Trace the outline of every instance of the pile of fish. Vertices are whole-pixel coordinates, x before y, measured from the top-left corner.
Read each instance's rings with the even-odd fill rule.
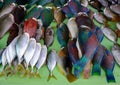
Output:
[[[31,76],[35,76],[40,77],[39,70],[46,63],[49,70],[49,74],[48,81],[52,77],[56,79],[52,72],[57,63],[60,72],[66,77],[69,82],[72,82],[79,78],[81,73],[83,72],[83,76],[86,80],[92,75],[101,75],[101,67],[105,72],[107,82],[116,82],[113,72],[114,71],[115,61],[120,65],[120,47],[117,41],[120,36],[120,10],[119,12],[120,4],[120,0],[23,0],[0,0],[0,40],[9,31],[9,35],[6,48],[1,50],[0,55],[1,55],[0,59],[0,63],[2,63],[2,68],[3,70],[0,76],[20,73],[24,76],[24,75]],[[113,42],[114,44],[111,51],[101,44],[103,39],[105,35],[109,40]],[[58,53],[53,49],[48,52],[49,47],[54,44],[54,35],[56,35],[58,41],[61,46]],[[110,22],[114,23],[116,28],[113,31],[110,27]],[[57,23],[56,28],[58,29],[53,29],[51,25],[52,22]],[[98,21],[97,22],[102,25],[98,27],[94,21]],[[94,8],[98,11],[93,11],[89,6]],[[44,44],[40,43],[41,40],[43,40]],[[34,73],[34,67],[37,70]],[[31,69],[28,68],[31,67]]]

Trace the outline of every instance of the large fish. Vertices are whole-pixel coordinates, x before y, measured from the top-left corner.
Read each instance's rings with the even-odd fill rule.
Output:
[[[14,16],[12,14],[9,14],[5,15],[1,17],[0,18],[0,37],[1,39],[4,35],[11,27],[15,21],[14,20]]]
[[[26,70],[28,70],[28,66],[30,62],[30,61],[32,58],[34,54],[36,47],[36,40],[33,38],[32,37],[29,41],[29,43],[27,48],[24,54],[24,57],[26,65]]]
[[[33,56],[31,60],[30,61],[30,65],[32,69],[31,71],[33,74],[33,69],[37,62],[39,58],[41,51],[41,45],[42,44],[38,43],[36,44],[36,48]]]
[[[0,10],[0,17],[1,17],[6,14],[10,14],[8,13],[12,12],[12,10],[16,7],[15,3],[11,3],[11,4],[4,7],[2,8],[4,9]]]
[[[114,58],[118,64],[119,66],[120,64],[120,46],[116,44],[114,44],[114,46],[112,48],[112,53]]]
[[[57,78],[53,75],[53,71],[55,67],[57,62],[57,58],[58,56],[56,51],[54,50],[53,50],[48,54],[47,61],[47,65],[49,72],[48,81],[49,81],[51,77],[52,79],[52,77],[56,79]]]
[[[110,8],[111,10],[119,15],[120,15],[120,4],[114,4],[116,5],[111,5]]]
[[[42,45],[41,48],[41,50],[39,58],[36,65],[37,71],[36,76],[40,77],[39,70],[41,68],[45,62],[47,57],[47,49],[46,45]]]
[[[67,26],[71,35],[71,39],[77,38],[78,34],[78,30],[77,23],[76,24],[75,18],[70,18],[67,23]]]

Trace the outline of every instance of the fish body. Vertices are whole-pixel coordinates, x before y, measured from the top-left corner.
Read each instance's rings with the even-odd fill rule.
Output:
[[[116,5],[111,5],[110,8],[111,10],[119,15],[120,15],[120,4],[114,4]]]
[[[103,5],[101,6],[108,7],[109,5],[109,4],[107,0],[97,0]]]
[[[2,54],[2,61],[3,71],[8,62],[7,61],[6,53],[6,49],[5,49]]]

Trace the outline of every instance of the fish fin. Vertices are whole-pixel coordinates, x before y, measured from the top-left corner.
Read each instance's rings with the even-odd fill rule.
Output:
[[[70,74],[66,74],[68,75],[66,76],[68,81],[71,83],[77,80],[77,79],[73,74],[69,73]]]
[[[107,82],[109,83],[116,82],[115,79],[115,78],[112,71],[111,70],[107,70],[106,73]]]
[[[101,69],[99,64],[94,64],[92,68],[92,75],[99,75],[100,77],[101,73]]]
[[[41,78],[40,74],[39,73],[38,71],[35,75],[35,77]]]
[[[6,69],[5,67],[6,76],[12,75],[13,73],[12,68],[11,67],[7,67]]]
[[[57,80],[57,78],[52,74],[53,75],[49,75],[47,81],[48,81],[52,78],[53,78]]]
[[[0,74],[0,77],[6,76],[5,70],[4,72],[3,70]]]

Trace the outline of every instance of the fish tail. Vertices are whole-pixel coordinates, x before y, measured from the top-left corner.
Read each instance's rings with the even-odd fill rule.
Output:
[[[2,77],[6,75],[6,74],[3,70],[0,74],[0,77]]]
[[[67,77],[66,75],[68,81],[71,83],[75,81],[76,80],[78,79],[72,74],[70,72],[68,75],[67,73]]]
[[[104,20],[104,25],[105,27],[109,27],[111,25],[109,25],[107,20]]]
[[[92,68],[92,75],[101,75],[101,69],[99,64],[94,64]]]
[[[116,82],[115,79],[113,72],[111,70],[107,70],[106,73],[107,82],[109,83],[112,82]]]
[[[40,73],[39,75],[39,71],[37,71],[35,75],[35,77],[41,78]]]
[[[49,75],[47,81],[48,81],[52,78],[53,78],[57,80],[57,78],[52,74],[53,75]]]
[[[6,76],[12,75],[13,73],[13,71],[11,67],[7,67],[5,70],[5,71],[7,75]]]
[[[65,75],[64,69],[60,66],[58,65],[57,64],[58,70],[61,74]]]

